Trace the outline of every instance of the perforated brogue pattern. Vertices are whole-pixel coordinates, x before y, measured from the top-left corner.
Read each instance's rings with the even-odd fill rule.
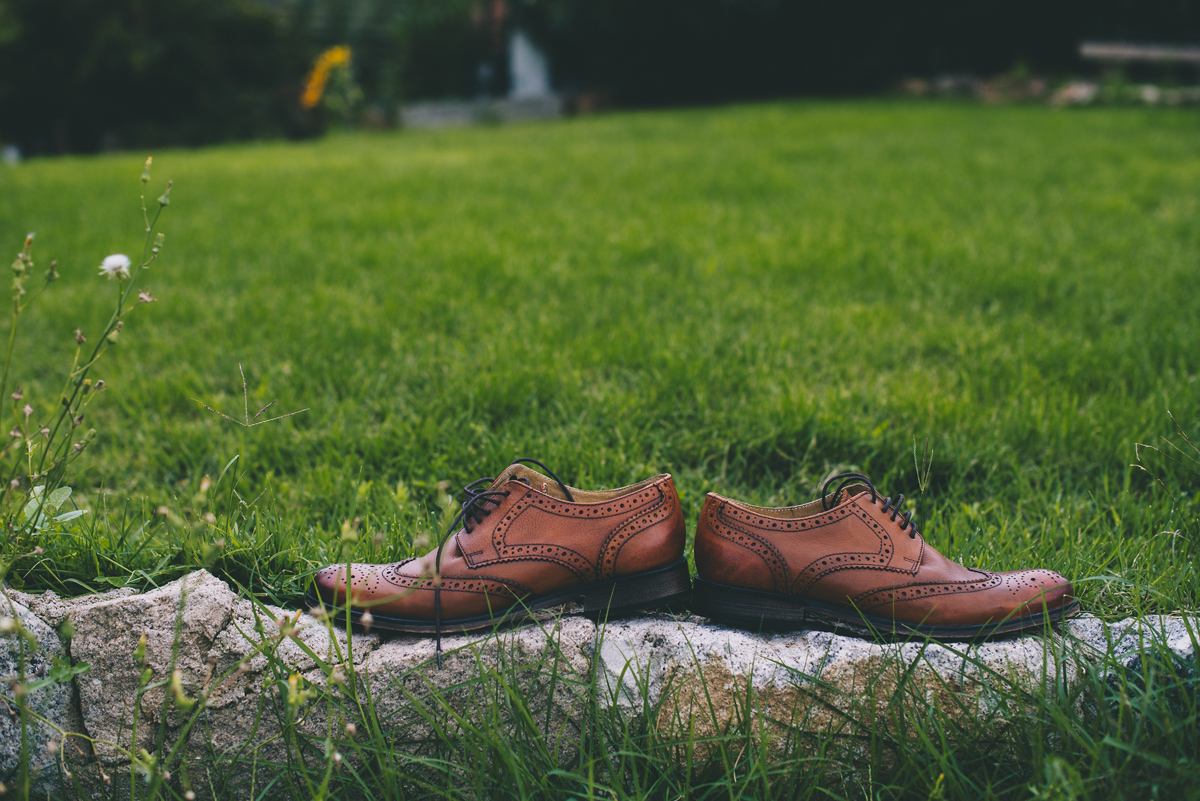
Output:
[[[999,576],[1003,581],[1004,588],[1015,602],[1020,603],[1035,599],[1043,593],[1062,585],[1065,580],[1062,576],[1052,571],[1041,569],[1034,569],[1004,574]]]
[[[455,576],[443,574],[441,578],[441,588],[443,592],[462,592],[498,596],[523,597],[532,593],[531,589],[509,579],[487,575]],[[401,590],[432,590],[436,581],[432,576],[410,575],[402,573],[399,569],[406,562],[381,566],[376,572],[381,581],[385,581],[390,585]]]
[[[767,519],[748,513],[728,503],[722,503],[718,505],[706,505],[709,528],[714,535],[747,549],[760,557],[770,571],[776,591],[787,586],[787,562],[783,555],[772,543],[750,530],[746,525],[750,519],[761,520]],[[775,521],[771,522],[787,523],[789,527],[803,521]]]
[[[381,574],[384,568],[394,568],[414,560],[408,559],[394,565],[384,566],[371,564],[355,563],[350,564],[350,576],[349,587],[351,600],[363,597],[369,597],[380,589],[381,583]],[[340,564],[331,566],[320,571],[320,576],[327,576],[330,584],[338,589],[338,597],[342,598],[345,590],[344,584],[346,565]]]
[[[603,521],[612,518],[625,518],[654,501],[661,495],[661,490],[655,485],[634,494],[617,498],[605,503],[589,504],[570,503],[535,491],[529,492],[515,503],[497,523],[491,535],[492,543],[497,555],[492,559],[476,560],[478,552],[465,555],[473,568],[489,564],[523,561],[545,561],[558,564],[570,570],[583,582],[596,581],[598,572],[594,557],[590,558],[559,543],[539,543],[509,544],[507,538],[510,531],[518,522],[523,513],[536,509],[542,513],[569,520]]]
[[[657,524],[666,520],[674,513],[675,507],[674,497],[663,492],[660,486],[654,485],[635,495],[633,508],[639,508],[640,503],[650,501],[652,505],[637,515],[628,519],[614,530],[606,539],[600,551],[600,578],[613,578],[620,550],[638,534]]]
[[[980,579],[958,582],[914,583],[869,591],[854,598],[854,604],[865,612],[881,606],[889,606],[936,596],[969,594],[993,589],[1004,583],[1004,578],[998,574],[975,571],[982,574]]]
[[[812,562],[803,569],[792,583],[792,594],[804,595],[818,582],[833,573],[849,569],[865,569],[914,575],[919,567],[924,551],[924,540],[920,542],[917,556],[910,566],[898,566],[894,564],[896,550],[894,538],[885,525],[881,523],[854,503],[846,503],[828,513],[810,519],[809,529],[829,524],[853,515],[866,524],[879,539],[879,547],[875,552],[863,551],[843,552],[824,555]]]

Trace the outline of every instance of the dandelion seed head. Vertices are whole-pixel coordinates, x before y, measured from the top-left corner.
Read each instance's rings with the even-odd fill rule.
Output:
[[[125,254],[114,254],[105,258],[99,268],[99,274],[106,277],[110,280],[117,278],[124,279],[130,277],[130,272],[131,260]]]

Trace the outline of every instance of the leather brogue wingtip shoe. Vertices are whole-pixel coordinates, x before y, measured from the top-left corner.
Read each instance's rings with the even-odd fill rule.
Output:
[[[584,614],[607,616],[666,605],[688,597],[691,581],[683,553],[686,534],[678,497],[670,475],[660,475],[617,490],[587,491],[569,487],[537,460],[518,459],[495,479],[480,479],[465,488],[466,499],[443,544],[424,556],[386,565],[352,564],[343,564],[330,566],[314,575],[315,600],[337,610],[349,604],[354,621],[369,610],[373,627],[405,632],[433,634],[440,640],[441,633],[477,630],[525,618],[537,610],[572,604]],[[548,476],[527,465],[537,464]]]
[[[943,641],[971,641],[1036,629],[1079,611],[1071,582],[1054,571],[1038,569],[1002,573],[963,567],[939,554],[923,538],[908,514],[899,513],[903,495],[894,504],[860,474],[842,474],[827,481],[819,500],[800,506],[781,508],[756,507],[710,493],[706,499],[696,533],[695,552],[697,572],[692,601],[695,610],[717,621],[749,628],[829,627],[872,636],[928,638]],[[843,482],[831,495],[826,492],[833,481]]]

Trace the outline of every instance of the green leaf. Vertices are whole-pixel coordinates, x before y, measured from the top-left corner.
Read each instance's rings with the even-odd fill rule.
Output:
[[[68,486],[64,486],[59,488],[52,492],[47,502],[47,506],[52,509],[56,509],[62,506],[70,497],[72,493],[72,488]]]
[[[53,519],[54,521],[60,523],[65,523],[71,520],[73,520],[87,513],[88,510],[84,510],[76,509],[59,515]]]
[[[80,662],[73,665],[66,661],[54,658],[45,678],[38,681],[27,684],[27,690],[31,692],[54,683],[63,683],[71,681],[77,676],[90,671],[90,665],[85,662]]]

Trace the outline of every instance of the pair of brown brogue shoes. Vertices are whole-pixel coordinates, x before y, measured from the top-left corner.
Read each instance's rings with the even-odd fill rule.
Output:
[[[864,475],[849,472],[830,479],[812,503],[784,508],[757,507],[709,493],[702,508],[695,538],[696,579],[693,587],[684,555],[686,528],[672,477],[661,475],[615,490],[589,491],[570,488],[536,459],[517,459],[495,479],[485,477],[467,486],[462,510],[439,547],[425,556],[387,565],[335,564],[315,574],[316,599],[335,608],[348,608],[355,621],[367,614],[374,627],[437,635],[439,658],[441,633],[475,630],[527,617],[538,610],[570,604],[584,614],[613,616],[691,599],[691,608],[712,619],[754,629],[819,625],[858,633],[966,641],[1031,629],[1072,614],[1077,607],[1070,581],[1055,572],[1037,569],[1002,573],[964,567],[942,556],[924,540],[899,498],[883,497]]]

